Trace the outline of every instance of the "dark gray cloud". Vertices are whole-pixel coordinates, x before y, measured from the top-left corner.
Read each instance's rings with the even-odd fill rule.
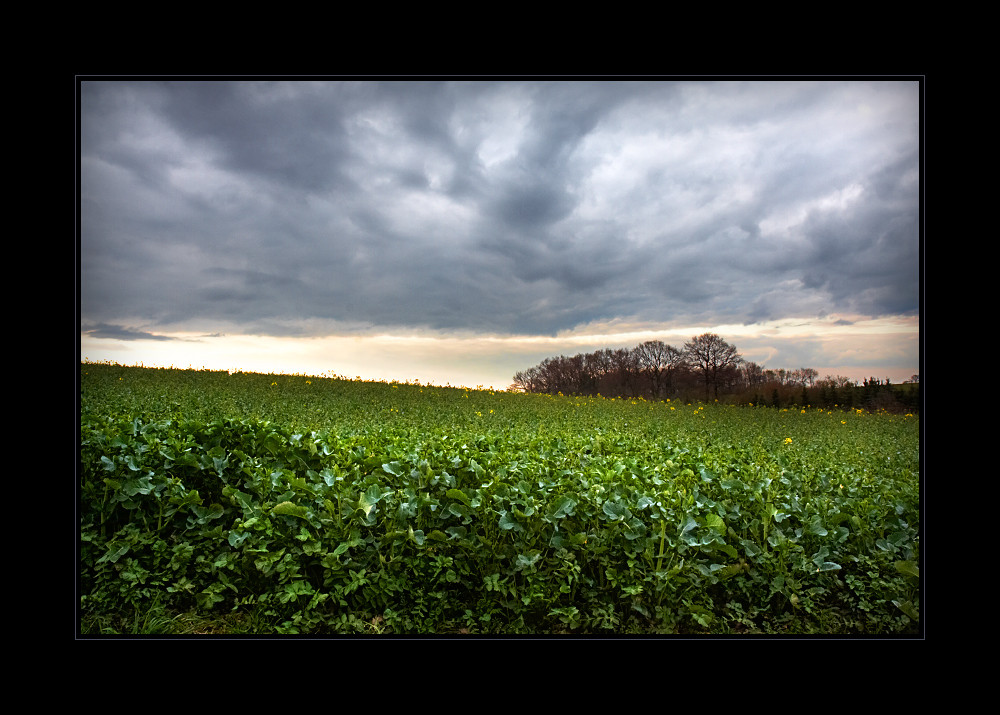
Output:
[[[918,312],[919,180],[917,82],[841,82],[413,82],[85,81],[81,83],[81,311],[84,322],[109,335],[114,325],[149,334],[183,329],[241,331],[275,336],[411,328],[488,333],[551,334],[590,322],[619,319],[674,324],[742,323],[830,314],[914,315]]]
[[[93,325],[82,325],[81,329],[83,333],[92,337],[99,338],[129,341],[140,340],[171,341],[176,339],[169,336],[158,335],[144,331],[136,330],[116,325],[100,324]]]

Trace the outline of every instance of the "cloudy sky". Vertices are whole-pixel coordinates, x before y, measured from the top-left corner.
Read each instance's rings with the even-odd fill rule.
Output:
[[[503,388],[521,371],[546,358],[660,339],[678,347],[701,332],[715,332],[734,344],[745,358],[772,368],[812,367],[825,374],[905,380],[919,371],[920,245],[920,83],[860,79],[844,81],[476,81],[230,81],[80,80],[80,357],[134,364],[315,374]]]

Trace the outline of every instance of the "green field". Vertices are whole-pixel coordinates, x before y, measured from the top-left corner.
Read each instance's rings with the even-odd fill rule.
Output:
[[[81,633],[382,634],[741,634],[919,635],[920,458],[918,417],[799,406],[791,409],[528,394],[312,377],[143,368],[87,363],[80,365],[79,586]]]

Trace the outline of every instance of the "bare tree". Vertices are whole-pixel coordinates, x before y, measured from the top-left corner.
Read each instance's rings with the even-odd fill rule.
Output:
[[[524,371],[519,371],[514,375],[512,387],[516,390],[527,392],[537,392],[541,391],[541,370],[536,366]]]
[[[577,354],[565,360],[565,366],[567,374],[569,378],[570,389],[572,393],[581,394],[584,392],[589,381],[586,374],[583,354]]]
[[[597,393],[606,395],[615,389],[610,383],[613,381],[613,351],[606,348],[598,350],[593,353],[587,354],[585,362],[589,367],[590,372],[594,380],[594,388]]]
[[[682,360],[682,353],[677,349],[658,340],[653,340],[642,343],[634,349],[640,368],[649,376],[652,397],[656,398],[660,397],[670,389],[673,371],[678,367]]]
[[[720,379],[732,369],[741,365],[742,359],[735,346],[728,343],[716,334],[707,333],[693,339],[685,344],[684,349],[685,356],[693,368],[699,375],[705,387],[705,400],[710,398],[710,388],[714,388],[714,394],[717,399]]]
[[[766,383],[766,378],[764,366],[752,361],[745,361],[742,365],[742,372],[745,385],[751,389],[756,388]]]
[[[632,397],[636,396],[636,385],[639,374],[639,362],[636,353],[627,348],[613,350],[611,357],[613,368],[620,387],[620,394]]]

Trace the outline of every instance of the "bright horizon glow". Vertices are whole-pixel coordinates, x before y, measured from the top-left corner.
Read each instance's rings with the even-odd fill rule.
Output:
[[[870,376],[901,383],[919,372],[919,326],[917,318],[869,319],[853,316],[815,320],[788,319],[762,324],[658,328],[647,324],[629,324],[623,321],[585,326],[553,336],[450,335],[432,332],[403,335],[383,334],[297,338],[239,335],[208,335],[190,332],[159,334],[160,339],[120,340],[81,335],[81,361],[150,366],[320,376],[402,383],[417,381],[426,385],[507,389],[516,372],[535,366],[548,357],[592,352],[604,348],[633,347],[648,340],[659,340],[679,348],[691,338],[709,331],[734,344],[744,358],[772,369],[816,368],[821,378],[841,375],[860,382]]]

